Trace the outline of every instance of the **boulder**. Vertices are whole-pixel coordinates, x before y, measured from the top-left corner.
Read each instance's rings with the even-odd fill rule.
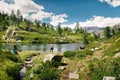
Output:
[[[33,61],[25,61],[24,63],[27,65],[28,64],[33,64]]]
[[[26,67],[33,67],[35,65],[33,64],[27,64]]]
[[[109,76],[111,77],[109,77],[105,76],[104,75],[103,80],[116,80],[116,78],[114,77]]]
[[[34,74],[32,72],[30,75],[30,80],[34,78]]]
[[[51,61],[61,62],[63,56],[55,54],[48,54],[48,56],[47,54],[43,60],[44,63],[48,62],[46,61],[53,62]]]
[[[24,77],[26,74],[26,67],[24,66],[20,71],[20,77]]]
[[[79,79],[79,74],[73,73],[69,73],[69,79]]]
[[[59,66],[58,69],[61,70],[65,70],[66,68],[66,66]]]
[[[16,34],[16,31],[14,29],[12,32],[12,36],[13,38]]]
[[[120,52],[119,52],[115,54],[114,58],[116,58],[120,57]]]
[[[30,61],[31,59],[29,56],[26,60],[26,61]]]
[[[92,49],[89,50],[94,51],[93,47]]]
[[[96,47],[95,46],[95,50],[98,50],[100,48]]]

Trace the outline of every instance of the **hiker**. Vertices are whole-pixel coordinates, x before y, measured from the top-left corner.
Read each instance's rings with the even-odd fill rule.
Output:
[[[18,55],[17,47],[16,42],[13,46],[13,53]]]

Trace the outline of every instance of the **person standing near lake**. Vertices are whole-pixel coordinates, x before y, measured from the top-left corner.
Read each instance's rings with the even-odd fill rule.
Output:
[[[16,43],[14,43],[13,48],[13,53],[18,55],[17,47]]]

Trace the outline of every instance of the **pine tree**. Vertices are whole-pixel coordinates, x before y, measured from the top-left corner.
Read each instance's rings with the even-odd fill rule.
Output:
[[[57,30],[60,35],[62,35],[63,31],[61,27],[60,22],[58,25],[58,29]]]
[[[38,29],[40,26],[40,22],[37,20],[35,20],[35,24]]]
[[[45,30],[46,30],[46,23],[42,23],[42,29]]]
[[[78,27],[80,26],[78,21],[75,27],[75,33],[78,33],[80,28]]]
[[[106,27],[104,30],[104,34],[105,38],[109,39],[111,36],[111,32],[110,27]]]
[[[115,30],[113,29],[110,31],[112,32],[112,36],[116,35],[115,34]]]
[[[11,12],[10,19],[11,17],[10,21],[11,19],[11,25],[16,25],[17,23],[17,18],[13,9]]]
[[[19,25],[21,21],[22,22],[23,21],[23,17],[20,10],[17,10],[17,15],[16,13],[17,21],[17,25]]]
[[[87,33],[84,33],[83,42],[83,44],[87,45],[88,43],[89,45],[89,41],[87,39]]]

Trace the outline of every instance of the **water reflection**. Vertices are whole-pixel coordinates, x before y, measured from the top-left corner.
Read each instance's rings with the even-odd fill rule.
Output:
[[[42,44],[39,43],[35,44],[17,44],[17,46],[19,50],[24,50],[22,51],[26,50],[30,50],[42,52],[50,52],[51,44]],[[86,46],[80,43],[70,43],[68,44],[53,44],[54,50],[52,51],[57,52],[63,52],[68,51],[79,50],[81,45],[82,48],[82,46]],[[13,43],[5,44],[7,43],[1,43],[0,45],[0,49],[5,49],[12,50],[13,48]]]

